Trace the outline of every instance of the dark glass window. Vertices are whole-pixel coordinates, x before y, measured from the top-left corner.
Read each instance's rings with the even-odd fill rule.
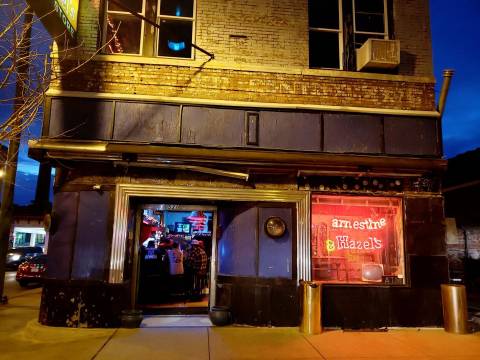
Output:
[[[193,0],[162,0],[161,3],[160,14],[165,15],[183,17],[193,17],[193,12],[194,4]]]
[[[339,55],[339,44],[338,33],[310,31],[309,38],[310,47],[309,62],[311,68],[340,68]]]
[[[355,36],[355,45],[357,48],[363,45],[368,38],[385,38],[387,35],[387,31],[385,21],[385,16],[386,8],[384,0],[354,0],[354,14]]]
[[[309,0],[308,4],[309,10],[309,66],[312,68],[340,68],[340,57],[339,38],[341,34],[340,23],[340,9],[339,0]]]
[[[117,2],[131,10],[140,13],[142,12],[143,1],[141,0],[116,0],[116,2]],[[112,2],[108,1],[108,10],[111,11],[116,11],[127,12],[124,8],[117,5]]]
[[[308,6],[309,4],[309,27],[315,28],[339,29],[339,15],[338,0],[310,0]]]
[[[384,10],[384,1],[382,0],[355,0],[355,7],[356,11],[361,12],[375,13],[379,13],[383,14]]]
[[[162,19],[160,23],[158,46],[158,56],[165,56],[176,57],[191,58],[192,21],[183,21]]]

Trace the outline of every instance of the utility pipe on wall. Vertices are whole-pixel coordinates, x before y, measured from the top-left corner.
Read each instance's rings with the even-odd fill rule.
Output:
[[[452,69],[447,69],[443,71],[443,82],[441,90],[439,97],[438,106],[438,110],[441,116],[443,115],[446,103],[447,96],[449,91],[451,80],[454,74],[454,70]]]

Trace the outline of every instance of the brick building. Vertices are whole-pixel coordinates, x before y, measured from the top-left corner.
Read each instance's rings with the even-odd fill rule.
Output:
[[[429,326],[442,324],[439,284],[449,280],[444,237],[443,201],[439,187],[439,175],[446,165],[442,157],[440,114],[435,107],[428,0],[331,0],[327,1],[193,0],[176,1],[138,0],[81,0],[78,14],[77,41],[88,54],[102,49],[88,64],[65,76],[55,77],[48,92],[42,138],[30,144],[32,157],[50,160],[57,170],[49,252],[48,278],[43,291],[40,319],[43,324],[78,326],[116,326],[120,311],[134,305],[147,312],[174,313],[202,312],[213,306],[228,306],[236,323],[259,325],[291,326],[299,324],[298,284],[301,279],[323,281],[323,325],[365,329],[388,326]],[[187,262],[193,247],[203,245],[208,261],[208,273],[202,277]],[[172,271],[173,256],[176,247],[183,252],[184,269]],[[77,63],[73,61],[55,69],[61,76]],[[188,297],[198,289],[196,300]]]

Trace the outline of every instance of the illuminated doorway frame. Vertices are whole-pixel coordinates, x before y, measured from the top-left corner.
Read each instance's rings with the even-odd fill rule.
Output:
[[[131,198],[152,197],[175,199],[184,199],[230,201],[251,201],[266,202],[295,203],[296,207],[297,229],[297,280],[310,280],[311,273],[310,262],[310,207],[311,191],[283,190],[245,189],[178,186],[171,186],[148,184],[117,184],[114,211],[114,219],[109,274],[109,283],[118,284],[123,282],[125,257],[126,256],[128,215]]]

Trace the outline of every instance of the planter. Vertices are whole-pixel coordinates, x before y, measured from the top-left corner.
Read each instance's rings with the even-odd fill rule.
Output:
[[[130,310],[122,310],[121,319],[121,326],[124,328],[136,328],[140,327],[140,325],[143,319],[143,314],[142,310],[128,309]]]
[[[209,313],[209,317],[212,323],[213,324],[217,326],[223,326],[231,324],[232,320],[232,318],[230,310],[228,307],[220,306],[216,306],[212,307]]]

